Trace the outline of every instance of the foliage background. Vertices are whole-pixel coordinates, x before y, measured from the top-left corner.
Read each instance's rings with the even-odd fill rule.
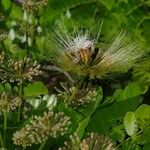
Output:
[[[98,100],[100,101],[100,105],[93,104],[91,107],[81,110],[85,117],[71,108],[66,108],[63,102],[58,103],[57,109],[64,112],[70,117],[73,125],[67,134],[71,134],[76,131],[82,138],[89,132],[96,132],[107,136],[112,139],[119,149],[126,150],[150,150],[150,109],[149,105],[150,93],[150,63],[149,54],[144,60],[140,62],[133,68],[123,75],[111,80],[99,80],[93,81],[93,86],[96,86],[99,93]],[[52,53],[50,49],[50,43],[47,38],[48,35],[55,24],[61,20],[65,23],[71,31],[73,25],[80,27],[93,28],[93,25],[98,23],[99,21],[103,20],[103,24],[101,36],[102,40],[113,28],[121,29],[125,29],[142,42],[145,48],[149,50],[150,44],[150,0],[48,0],[48,4],[37,16],[39,25],[42,27],[42,33],[34,37],[33,43],[31,46],[23,45],[17,40],[12,41],[9,39],[2,41],[0,45],[0,49],[6,53],[8,57],[20,59],[25,56],[29,56],[36,60],[43,65],[52,63]],[[35,97],[40,95],[56,93],[53,86],[59,86],[59,82],[67,80],[61,73],[50,72],[48,77],[45,75],[34,80],[33,82],[39,82],[35,80],[39,80],[43,83],[31,84],[33,83],[26,83],[24,89],[23,88],[25,99],[28,97]],[[0,30],[3,36],[11,31],[11,22],[15,21],[21,24],[23,20],[23,12],[19,3],[18,0],[14,1],[8,0],[0,0]],[[56,140],[51,139],[45,144],[45,149],[55,149],[65,141],[69,137],[67,136]],[[18,124],[12,121],[17,117],[14,112],[14,119],[11,119],[11,113],[8,121],[13,127],[23,125],[29,120],[27,120]],[[33,115],[38,114],[42,114],[45,108],[41,106],[42,107],[36,110],[29,111],[29,118]],[[2,83],[0,91],[4,91],[3,86],[6,88],[14,88],[12,84],[7,86]],[[8,128],[8,136],[13,134],[11,133],[17,130],[9,130]],[[135,130],[135,117],[139,130]],[[8,143],[12,143],[11,140],[12,137],[7,137]],[[39,146],[32,146],[31,149],[38,149]],[[144,122],[144,129],[140,122]],[[0,116],[1,123],[4,119]],[[117,33],[115,29],[113,35]],[[8,150],[12,147],[8,145]],[[3,129],[3,123],[0,128]],[[42,86],[44,89],[40,90]],[[145,121],[146,118],[149,121]]]

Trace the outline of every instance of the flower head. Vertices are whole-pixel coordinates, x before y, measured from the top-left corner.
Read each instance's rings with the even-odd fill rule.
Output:
[[[0,42],[4,40],[8,37],[7,32],[1,31],[0,29]]]
[[[64,145],[65,143],[65,147],[61,148],[58,149],[61,150],[77,150],[75,149],[82,150],[115,150],[114,145],[111,140],[103,136],[99,135],[96,133],[91,133],[90,136],[82,140],[80,140],[78,136],[76,135],[78,134],[71,135],[70,138],[71,141],[69,142],[65,142]]]
[[[14,110],[19,106],[20,106],[22,102],[20,98],[18,97],[13,97],[10,93],[2,92],[4,93],[0,94],[0,112],[9,112]]]
[[[142,45],[136,40],[131,39],[131,37],[124,31],[122,31],[116,36],[111,40],[106,42],[102,44],[99,43],[99,47],[97,47],[98,39],[99,38],[93,39],[90,34],[89,31],[83,32],[82,30],[80,31],[77,30],[74,34],[69,33],[65,27],[59,27],[61,28],[56,28],[55,32],[53,34],[53,38],[55,50],[56,50],[58,55],[56,56],[58,57],[57,61],[58,65],[67,71],[69,71],[76,74],[85,76],[89,76],[92,78],[104,78],[114,73],[116,74],[125,72],[133,66],[134,66],[137,61],[142,57],[145,52]]]
[[[57,113],[49,112],[47,113],[45,112],[43,117],[40,117],[34,116],[34,119],[29,122],[31,123],[28,124],[19,131],[18,130],[15,134],[14,132],[13,138],[14,144],[23,146],[24,147],[30,146],[33,144],[38,144],[44,142],[50,136],[54,138],[55,138],[58,136],[63,136],[66,132],[68,128],[69,123],[70,125],[69,117],[66,116],[62,113]]]
[[[25,0],[21,1],[21,0],[18,2],[22,3],[23,10],[24,10],[30,13],[37,12],[41,10],[44,6],[47,6],[48,0],[35,0],[37,1],[29,0]]]
[[[4,58],[4,53],[0,53],[0,65],[2,65]]]
[[[0,67],[0,77],[2,81],[3,82],[7,81],[14,82],[22,83],[25,80],[29,80],[29,81],[33,79],[33,76],[37,76],[37,75],[41,74],[40,67],[40,65],[36,63],[38,62],[31,60],[33,59],[27,58],[22,59],[24,60],[15,60],[9,59],[8,61],[4,61],[4,59],[2,65]]]
[[[64,90],[65,91],[59,91],[61,90],[57,89],[59,93],[59,95],[63,97],[65,103],[70,106],[76,109],[77,107],[81,106],[85,106],[91,102],[95,100],[95,98],[97,95],[97,94],[96,90],[88,85],[89,86],[84,86],[81,88],[77,86],[73,85],[69,85],[65,83],[61,83],[61,85]]]

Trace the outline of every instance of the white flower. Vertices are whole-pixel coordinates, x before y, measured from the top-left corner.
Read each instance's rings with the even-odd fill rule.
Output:
[[[127,71],[136,64],[137,61],[142,57],[143,57],[146,52],[143,48],[145,46],[135,39],[131,39],[131,37],[127,32],[123,30],[122,30],[118,35],[116,31],[116,35],[115,37],[111,37],[111,32],[104,40],[103,38],[104,42],[105,43],[98,43],[100,35],[102,26],[102,24],[101,23],[97,31],[96,35],[93,34],[89,32],[91,30],[79,31],[77,28],[73,33],[75,34],[73,34],[69,32],[68,31],[63,24],[60,24],[60,25],[56,27],[53,33],[51,34],[53,39],[52,40],[51,49],[52,49],[57,52],[59,58],[61,59],[58,59],[59,65],[65,69],[67,71],[77,71],[73,68],[77,68],[77,70],[81,70],[82,74],[88,74],[91,78],[98,77],[96,78],[101,78],[108,75],[108,76],[112,74],[112,73],[116,74],[123,73]],[[99,46],[100,47],[96,47],[97,42]],[[72,63],[68,63],[69,60]],[[87,67],[89,67],[88,69],[87,71]]]
[[[32,38],[30,37],[28,37],[28,44],[30,48],[32,45]]]
[[[37,108],[38,108],[42,101],[41,96],[37,97],[35,100],[34,98],[30,99],[26,99],[27,102],[36,109]]]
[[[143,49],[142,45],[136,41],[131,41],[129,37],[125,31],[121,31],[117,37],[115,37],[114,41],[111,43],[109,45],[106,51],[103,51],[103,56],[102,54],[101,60],[97,66],[95,66],[95,67],[99,66],[106,67],[109,69],[107,71],[115,72],[119,72],[122,70],[124,70],[130,68],[135,64],[138,59],[142,57],[145,52]]]
[[[28,20],[29,24],[33,24],[35,22],[35,18],[31,13],[28,17]]]
[[[20,38],[22,43],[26,42],[27,38],[26,34],[23,34],[25,35]]]
[[[11,24],[12,28],[13,27],[17,25],[17,22],[16,21],[12,21]]]
[[[43,98],[40,96],[39,95],[36,99],[34,98],[30,99],[26,99],[27,102],[31,104],[29,105],[32,105],[35,109],[39,107],[41,104],[41,103],[46,102],[46,107],[50,110],[52,110],[57,104],[57,98],[55,94],[53,94],[50,96],[47,94],[43,96]]]
[[[50,110],[51,110],[56,106],[57,102],[57,96],[56,98],[55,94],[50,95],[52,96],[46,95],[43,97],[43,100],[47,101],[47,103],[46,107]]]
[[[24,10],[23,16],[23,20],[27,22],[28,18],[27,12],[25,11]]]
[[[67,10],[66,15],[68,18],[71,18],[71,14],[69,10]]]
[[[13,30],[12,28],[9,32],[9,38],[13,41],[14,40],[16,35],[15,34],[14,28]]]
[[[37,32],[40,33],[42,32],[42,27],[40,26],[37,27]]]

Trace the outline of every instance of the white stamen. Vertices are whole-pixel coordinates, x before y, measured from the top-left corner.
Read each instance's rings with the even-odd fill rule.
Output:
[[[89,33],[88,31],[84,32],[82,30],[80,31],[77,30],[75,34],[71,35],[64,26],[60,26],[62,27],[55,28],[54,33],[52,33],[53,35],[54,40],[55,38],[55,42],[56,44],[60,43],[63,46],[65,50],[78,51],[81,49],[86,49],[91,48],[92,51],[95,47],[93,46],[96,44],[96,40],[91,38]],[[60,45],[61,49],[59,50],[62,50],[62,48]],[[60,48],[57,45],[58,49]]]
[[[94,49],[94,42],[95,44],[94,40],[91,40],[88,35],[78,35],[78,36],[74,38],[75,37],[70,38],[72,39],[71,43],[69,43],[69,47],[67,47],[68,50],[77,51],[81,49],[88,49],[89,48]]]

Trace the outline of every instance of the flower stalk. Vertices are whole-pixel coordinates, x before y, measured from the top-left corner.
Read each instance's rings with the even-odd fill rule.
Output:
[[[22,87],[22,83],[20,83],[18,89],[18,95],[20,98],[21,100],[22,98],[22,89],[23,91]],[[18,122],[20,122],[21,116],[21,110],[23,102],[18,108]]]
[[[4,135],[3,140],[4,138],[4,145],[6,142],[6,138],[7,126],[7,112],[5,112],[3,113],[4,119]]]
[[[42,142],[39,148],[39,150],[43,150],[43,148],[44,148],[47,141],[48,140],[43,141],[43,144]]]
[[[0,132],[0,141],[1,147],[4,147],[3,138],[2,139],[2,134]]]

